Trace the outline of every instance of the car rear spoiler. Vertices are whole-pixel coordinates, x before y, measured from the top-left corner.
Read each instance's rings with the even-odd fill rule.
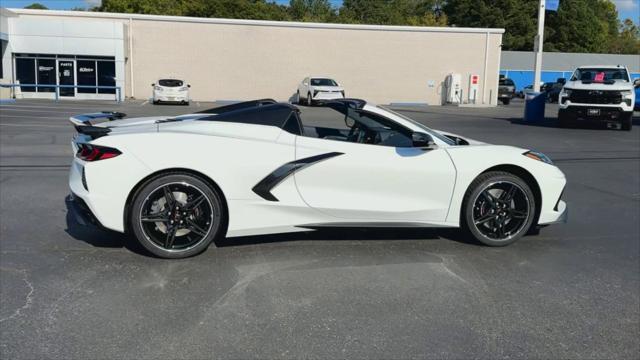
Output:
[[[102,111],[102,112],[82,114],[73,116],[69,119],[75,127],[92,126],[95,120],[106,119],[109,121],[125,118],[126,114],[120,112]]]

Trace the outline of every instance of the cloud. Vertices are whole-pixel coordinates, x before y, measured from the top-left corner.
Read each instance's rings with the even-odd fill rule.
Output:
[[[613,0],[618,10],[625,11],[630,11],[638,9],[640,4],[640,0]]]
[[[102,2],[102,0],[84,0],[84,1],[88,7],[92,7],[101,6]]]

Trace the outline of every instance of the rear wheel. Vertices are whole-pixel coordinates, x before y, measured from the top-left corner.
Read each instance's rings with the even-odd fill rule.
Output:
[[[506,99],[508,98],[504,99],[501,100],[504,105],[509,105],[510,103],[510,99]]]
[[[135,196],[129,214],[129,221],[134,234],[139,242],[148,250],[155,255],[164,258],[182,258],[192,256],[204,251],[215,238],[221,234],[226,215],[220,194],[199,177],[185,173],[171,173],[154,178],[145,183]]]
[[[532,225],[535,217],[535,202],[534,195],[529,186],[520,178],[510,173],[504,172],[490,172],[483,174],[473,181],[466,193],[463,201],[462,224],[465,231],[474,238],[486,245],[493,246],[503,246],[513,243],[525,235]]]

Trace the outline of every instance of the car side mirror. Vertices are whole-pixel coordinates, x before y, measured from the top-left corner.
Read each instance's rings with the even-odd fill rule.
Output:
[[[189,84],[187,84],[187,87],[190,88],[192,86]]]
[[[566,79],[564,78],[558,78],[557,81],[557,83],[559,83],[563,85],[566,84]]]
[[[420,132],[413,132],[412,135],[412,139],[413,147],[426,148],[434,147],[435,143],[430,135]]]
[[[157,84],[153,83],[151,85],[152,87],[156,85]]]
[[[638,78],[634,80],[633,85],[634,83],[634,88],[639,88],[640,86],[640,78]]]

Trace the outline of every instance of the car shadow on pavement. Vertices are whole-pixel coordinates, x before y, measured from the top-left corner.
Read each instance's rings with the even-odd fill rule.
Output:
[[[393,241],[416,240],[434,240],[443,239],[471,245],[478,245],[480,244],[457,229],[415,228],[361,228],[349,227],[327,228],[323,227],[300,232],[225,238],[215,240],[215,247],[228,247],[302,241],[369,241],[384,240]],[[99,248],[125,248],[136,254],[154,257],[131,236],[92,225],[81,224],[67,201],[66,226],[65,232],[75,239]]]
[[[436,240],[443,239],[471,245],[479,245],[479,243],[465,235],[462,231],[455,229],[417,228],[371,228],[341,227],[329,228],[323,227],[310,231],[238,237],[218,239],[215,245],[219,247],[252,245],[270,243],[302,241],[367,241],[386,240],[393,241],[416,240]]]

